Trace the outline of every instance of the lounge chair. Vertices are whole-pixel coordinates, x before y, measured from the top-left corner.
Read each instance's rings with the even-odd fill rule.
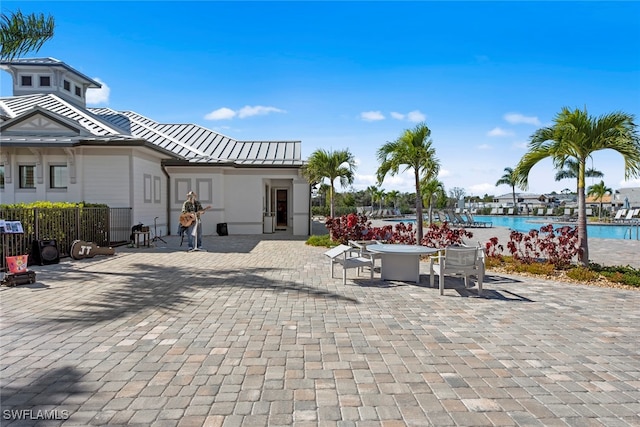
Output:
[[[592,208],[586,208],[586,216],[589,217],[593,216],[593,213]]]
[[[626,214],[626,209],[619,209],[613,219],[613,221],[619,221],[623,219],[623,218]]]
[[[467,217],[467,221],[475,225],[473,226],[476,227],[480,227],[485,228],[485,227],[489,228],[492,227],[492,222],[484,221],[476,221],[472,214],[466,212],[465,216]]]
[[[629,209],[626,215],[622,220],[621,218],[621,222],[626,223],[633,222],[633,217],[635,213],[635,210],[633,209]]]
[[[508,208],[507,216],[508,215],[514,215],[514,208]]]
[[[547,208],[545,215],[548,216],[553,216],[554,214],[554,209],[552,208]]]
[[[496,209],[495,207],[491,209],[490,214],[491,215],[495,215],[499,214],[497,212],[497,207]]]
[[[434,288],[434,276],[438,273],[440,295],[444,295],[444,276],[448,275],[455,276],[464,276],[465,288],[470,288],[470,276],[476,276],[478,284],[478,295],[482,294],[482,284],[484,277],[484,250],[480,247],[450,246],[437,256],[430,258],[430,285]]]
[[[536,215],[539,216],[543,216],[545,211],[544,208],[538,208],[536,212]]]

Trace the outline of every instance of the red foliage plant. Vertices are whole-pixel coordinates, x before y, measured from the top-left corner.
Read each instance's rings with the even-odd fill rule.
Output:
[[[452,245],[463,245],[463,238],[472,238],[474,234],[462,228],[450,228],[448,223],[446,221],[439,225],[433,223],[427,228],[420,245],[435,248],[443,248]]]
[[[578,238],[577,227],[563,226],[554,229],[552,224],[541,226],[540,230],[531,229],[528,233],[523,233],[516,231],[511,231],[510,236],[510,240],[507,244],[507,249],[513,258],[527,264],[542,261],[550,263],[559,268],[565,267],[569,265],[574,257],[581,255],[582,251],[578,244]],[[503,250],[503,246],[498,244],[498,239],[494,237],[486,244],[486,252],[489,257],[500,257]]]
[[[351,240],[383,240],[389,243],[415,245],[417,241],[414,225],[410,223],[399,222],[395,226],[387,225],[380,227],[372,227],[366,215],[351,214],[333,218],[327,218],[325,224],[334,240],[344,244]],[[429,227],[420,245],[439,248],[454,244],[462,244],[462,237],[470,237],[474,235],[461,228],[457,229],[450,228],[446,222],[440,226],[433,224]]]

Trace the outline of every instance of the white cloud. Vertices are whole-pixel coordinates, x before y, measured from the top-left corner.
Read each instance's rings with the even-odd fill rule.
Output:
[[[418,123],[426,120],[426,115],[418,110],[414,110],[406,114],[406,115],[401,113],[395,112],[390,113],[391,117],[398,120],[406,120],[410,122]]]
[[[93,78],[103,86],[98,89],[94,89],[88,88],[86,94],[86,101],[88,105],[108,104],[110,95],[110,90],[109,86],[98,78]]]
[[[480,150],[490,150],[494,148],[491,145],[487,144],[482,144],[477,147]]]
[[[360,114],[360,118],[365,121],[377,121],[384,120],[385,116],[379,111],[369,111],[367,112],[363,112]]]
[[[414,111],[409,112],[407,116],[408,120],[415,123],[421,122],[426,120],[426,116],[418,110],[414,110]]]
[[[438,176],[438,178],[442,178],[444,177],[451,176],[451,172],[449,170],[445,169],[440,169]]]
[[[249,117],[260,115],[266,115],[272,113],[284,113],[287,111],[271,106],[245,106],[236,111],[226,107],[223,107],[213,111],[204,116],[206,120],[229,120],[235,117],[242,119]]]
[[[243,118],[259,115],[266,115],[270,113],[285,113],[285,111],[271,106],[245,106],[238,111],[238,117],[242,119]]]
[[[513,136],[514,134],[513,132],[503,129],[499,127],[496,127],[487,133],[488,136],[500,136],[498,137],[507,136]]]
[[[531,125],[540,126],[541,124],[540,120],[534,116],[525,116],[519,113],[508,113],[504,115],[504,119],[511,124],[529,124]]]
[[[218,109],[211,112],[206,115],[205,114],[205,119],[208,120],[228,120],[233,118],[236,114],[236,112],[228,108],[224,107],[219,109]]]

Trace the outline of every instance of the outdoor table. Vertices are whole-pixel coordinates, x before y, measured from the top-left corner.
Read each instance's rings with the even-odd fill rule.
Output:
[[[384,280],[409,281],[414,281],[420,284],[420,257],[438,252],[438,249],[417,245],[389,244],[374,244],[367,246],[367,250],[373,253],[380,254],[381,258],[381,278]]]

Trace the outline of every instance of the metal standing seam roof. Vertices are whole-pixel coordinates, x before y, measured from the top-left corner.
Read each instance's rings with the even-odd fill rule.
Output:
[[[107,108],[89,109],[95,114],[106,120],[117,123],[120,128],[127,127],[132,135],[148,140],[154,144],[171,151],[192,163],[227,163],[232,162],[238,165],[291,166],[299,166],[303,164],[301,157],[300,141],[238,141],[198,125],[192,124],[162,124],[133,112],[127,111],[118,112]]]
[[[192,124],[162,124],[131,111],[118,111],[108,108],[83,108],[68,102],[54,94],[35,94],[0,98],[0,111],[4,111],[7,117],[14,118],[30,111],[36,106],[78,123],[98,140],[107,142],[111,137],[114,141],[133,139],[144,140],[163,150],[192,163],[231,163],[241,166],[285,166],[298,167],[302,165],[300,141],[238,141],[198,125]],[[34,135],[32,139],[22,137],[21,143],[31,139],[34,143],[53,143],[52,139],[38,139],[38,135]],[[8,141],[13,137],[5,136],[3,140]],[[85,137],[81,140],[91,141],[91,137]],[[67,139],[63,143],[71,142]],[[13,141],[18,142],[19,137]]]
[[[37,106],[78,123],[90,133],[99,136],[118,135],[127,134],[127,132],[95,116],[90,112],[73,104],[68,102],[54,94],[36,94],[13,97],[0,98],[0,106],[9,113],[10,117],[14,118],[27,112]]]

